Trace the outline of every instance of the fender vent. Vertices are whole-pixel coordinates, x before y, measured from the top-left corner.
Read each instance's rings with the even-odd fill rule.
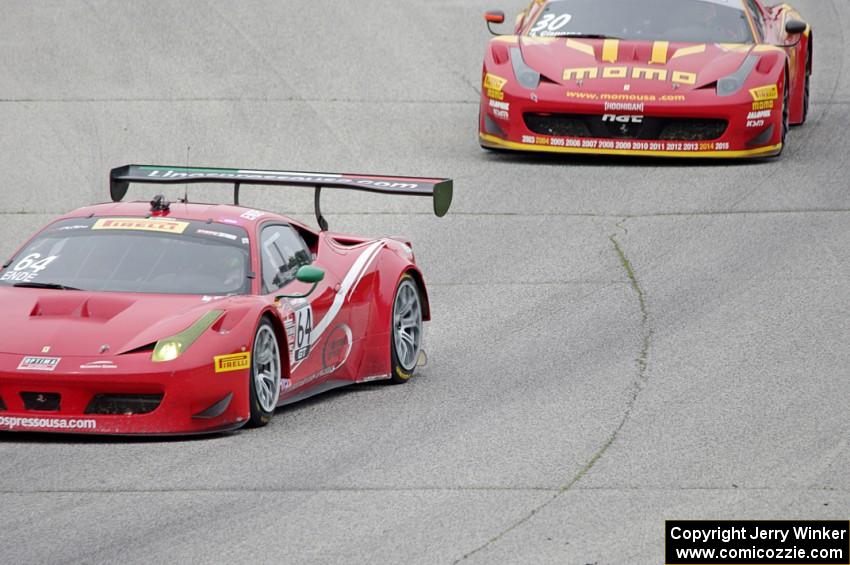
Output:
[[[161,403],[163,396],[162,394],[100,394],[95,396],[89,404],[85,411],[86,414],[116,415],[136,415],[147,414],[154,411]]]

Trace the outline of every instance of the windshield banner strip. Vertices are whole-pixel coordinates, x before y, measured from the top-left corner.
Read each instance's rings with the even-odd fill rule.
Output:
[[[151,218],[147,219],[141,218],[104,218],[96,221],[92,226],[91,230],[123,230],[146,231],[165,233],[183,234],[190,223],[183,221],[170,220]]]

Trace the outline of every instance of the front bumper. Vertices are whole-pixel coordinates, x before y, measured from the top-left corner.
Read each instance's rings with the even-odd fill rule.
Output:
[[[0,354],[0,431],[135,435],[185,435],[230,430],[243,426],[248,417],[248,370],[215,373],[212,364],[188,368],[167,363],[156,364],[150,363],[150,353],[117,356],[113,359],[64,357],[55,371],[23,371],[17,369],[21,355]],[[146,413],[92,413],[98,409],[96,398],[144,398],[150,411]],[[111,402],[108,410],[113,412],[117,403]]]
[[[479,127],[479,140],[483,147],[535,152],[661,157],[723,158],[746,158],[774,156],[782,151],[780,101],[774,102],[775,108],[764,109],[748,98],[746,91],[741,95],[722,102],[710,91],[698,91],[672,95],[629,93],[619,94],[569,91],[563,86],[545,83],[532,92],[511,84],[498,94],[502,100],[491,99],[486,91],[482,93]],[[616,136],[607,137],[599,135],[600,127],[595,127],[580,135],[557,135],[530,129],[526,115],[551,115],[557,116],[566,115],[598,120],[622,120],[627,123],[634,119],[659,120],[718,120],[727,122],[727,126],[721,135],[708,139],[684,139],[642,138],[627,126]]]

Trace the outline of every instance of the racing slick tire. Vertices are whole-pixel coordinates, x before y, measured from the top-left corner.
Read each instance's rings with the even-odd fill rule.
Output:
[[[807,64],[805,74],[803,96],[803,112],[802,119],[799,125],[805,124],[807,120],[810,108],[810,98],[811,76],[812,71],[811,58]]]
[[[258,326],[254,338],[251,356],[251,365],[249,379],[250,403],[250,416],[246,426],[253,428],[264,426],[270,422],[276,408],[280,393],[282,369],[279,345],[276,333],[272,324],[267,318],[263,317]]]
[[[783,78],[784,88],[781,111],[782,115],[781,130],[781,147],[779,151],[775,156],[776,159],[783,154],[787,141],[787,135],[790,128],[790,109],[789,105],[790,99],[790,92],[789,75],[786,68]]]
[[[398,284],[394,299],[391,320],[391,384],[401,384],[407,382],[412,376],[416,368],[421,351],[423,332],[423,316],[421,292],[415,279],[409,274],[404,274]]]

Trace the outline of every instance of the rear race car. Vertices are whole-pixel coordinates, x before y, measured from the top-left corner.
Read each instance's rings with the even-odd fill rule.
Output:
[[[547,152],[684,157],[772,157],[782,152],[790,125],[802,124],[807,118],[812,67],[812,30],[789,6],[765,7],[755,0],[536,0],[517,17],[514,34],[497,36],[490,42],[484,59],[479,127],[479,141],[484,148]],[[503,12],[487,12],[488,25],[504,22]]]

